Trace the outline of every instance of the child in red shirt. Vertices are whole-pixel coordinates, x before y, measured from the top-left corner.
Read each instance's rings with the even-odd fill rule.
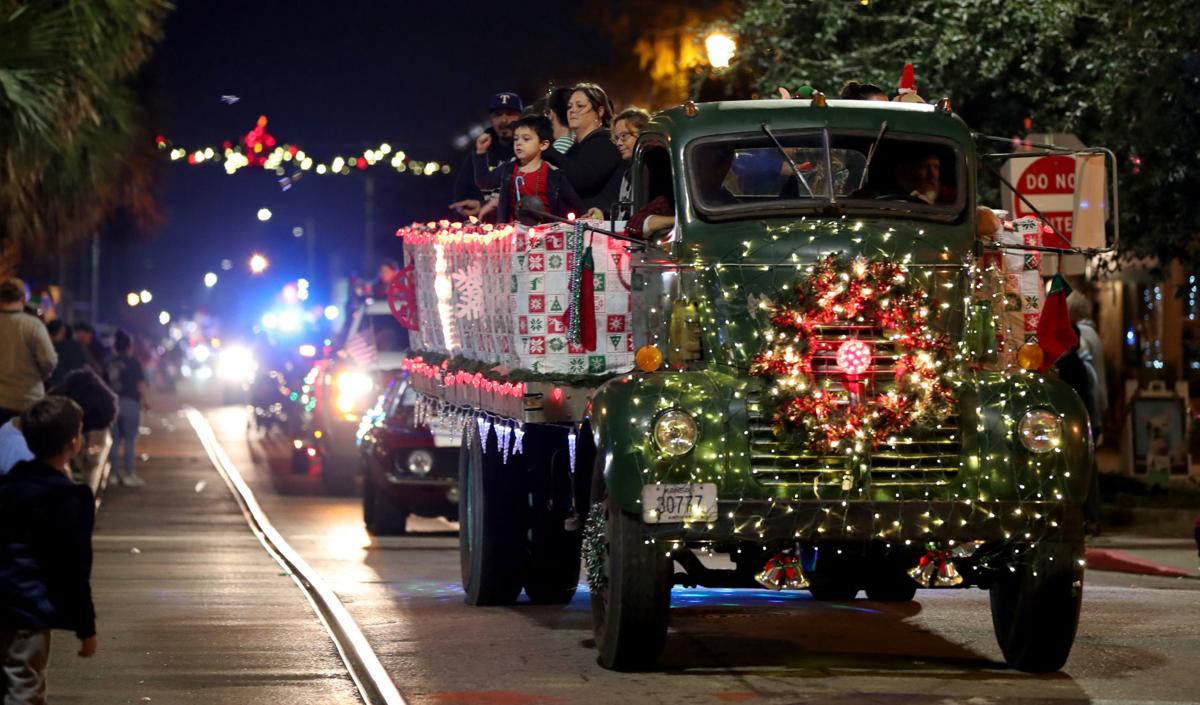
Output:
[[[582,202],[567,178],[555,167],[542,160],[542,153],[550,147],[552,135],[550,121],[543,116],[534,115],[522,118],[513,124],[513,147],[516,158],[493,168],[488,167],[486,159],[492,136],[485,132],[477,139],[474,160],[475,180],[479,189],[500,189],[497,211],[497,223],[505,223],[517,220],[528,223],[538,222],[535,217],[527,219],[517,208],[522,199],[537,198],[541,205],[537,209],[563,218],[572,213],[583,215]]]

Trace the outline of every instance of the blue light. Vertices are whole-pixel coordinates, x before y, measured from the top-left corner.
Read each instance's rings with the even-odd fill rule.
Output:
[[[1135,331],[1133,327],[1129,327],[1125,336],[1127,345],[1135,345]]]

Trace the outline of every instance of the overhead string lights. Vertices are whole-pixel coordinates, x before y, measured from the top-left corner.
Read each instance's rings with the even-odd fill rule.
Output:
[[[297,144],[281,143],[267,131],[268,118],[264,115],[259,117],[254,127],[236,142],[227,139],[219,146],[183,147],[163,135],[156,136],[156,146],[174,162],[184,162],[190,165],[221,164],[227,174],[232,175],[245,168],[260,169],[275,173],[282,189],[287,190],[297,181],[307,175],[345,175],[374,168],[387,168],[396,172],[421,176],[445,175],[451,172],[451,166],[434,160],[424,161],[413,159],[402,150],[396,150],[387,142],[382,142],[376,147],[366,149],[358,153],[328,155],[321,157],[308,153]]]

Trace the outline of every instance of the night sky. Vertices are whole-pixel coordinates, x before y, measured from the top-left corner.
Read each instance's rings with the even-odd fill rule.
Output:
[[[610,49],[599,33],[580,23],[577,3],[522,4],[519,13],[497,3],[460,3],[180,0],[166,25],[166,37],[148,68],[161,134],[190,149],[240,140],[261,113],[269,116],[268,130],[282,143],[296,143],[319,162],[339,153],[347,157],[384,141],[418,159],[459,164],[464,153],[453,148],[453,139],[486,120],[487,98],[498,90],[516,90],[530,102],[553,77],[565,84],[608,62]],[[156,293],[155,307],[178,313],[199,305],[233,320],[231,312],[268,297],[286,281],[305,276],[314,281],[314,297],[326,298],[330,279],[360,268],[364,231],[364,179],[359,172],[344,177],[309,174],[285,193],[273,173],[246,169],[228,177],[218,163],[196,166],[172,163],[164,169],[163,204],[168,222],[152,239],[113,248],[106,254],[120,291],[147,287]],[[382,256],[399,256],[392,233],[409,222],[447,216],[452,176],[416,177],[376,166],[376,251]],[[312,222],[316,229],[317,272],[305,272],[305,243],[292,235],[293,228]],[[262,251],[273,261],[267,277],[250,282],[244,263],[252,251]],[[225,276],[221,284],[207,293],[201,282],[206,270]],[[263,206],[273,211],[273,219],[261,224],[254,215]],[[220,271],[221,259],[233,260],[233,272]],[[223,94],[241,98],[234,106],[221,102]]]

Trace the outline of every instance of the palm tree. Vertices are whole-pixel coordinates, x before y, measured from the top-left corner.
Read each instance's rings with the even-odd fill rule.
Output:
[[[160,37],[162,24],[171,7],[167,0],[0,0],[0,244],[11,260],[13,249],[26,256],[53,255],[88,234],[119,209],[130,209],[143,218],[156,212],[144,197],[146,159],[136,158],[140,150],[152,149],[152,141],[130,82]]]

